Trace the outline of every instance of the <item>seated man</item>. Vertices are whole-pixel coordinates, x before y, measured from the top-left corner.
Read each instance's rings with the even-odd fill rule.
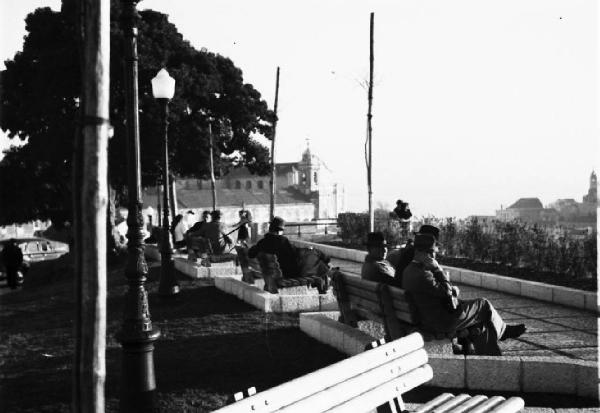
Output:
[[[186,232],[186,236],[194,236],[194,233],[200,230],[203,226],[209,222],[210,213],[211,212],[206,210],[202,212],[202,214],[201,219],[197,222],[192,225]]]
[[[220,221],[221,217],[221,213],[219,210],[211,211],[211,222],[203,224],[199,231],[197,231],[198,235],[209,240],[213,254],[222,254],[224,251],[226,246],[232,244],[232,240],[225,234],[225,224]]]
[[[300,275],[296,260],[295,250],[287,238],[283,234],[285,223],[283,219],[275,216],[269,226],[269,232],[255,245],[249,249],[248,254],[249,258],[255,258],[261,252],[271,254],[275,254],[279,263],[283,278],[295,278]]]
[[[363,264],[361,272],[361,278],[366,280],[389,284],[394,286],[398,286],[398,282],[394,278],[394,270],[390,263],[386,260],[387,250],[387,243],[382,232],[372,232],[368,234],[366,244],[368,253]]]
[[[395,276],[398,286],[402,288],[402,275],[405,268],[412,262],[414,255],[414,247],[413,240],[409,239],[404,247],[398,250],[394,250],[388,254],[387,259],[394,268],[395,272]],[[433,236],[437,242],[440,232],[439,228],[428,224],[423,224],[416,234],[429,234]]]
[[[416,234],[414,245],[415,251],[413,260],[403,273],[403,281],[404,289],[411,295],[422,325],[425,329],[435,333],[446,333],[478,326],[482,333],[472,338],[476,354],[481,355],[502,355],[497,341],[518,337],[526,331],[525,324],[511,325],[506,325],[499,314],[487,299],[462,300],[458,299],[458,288],[452,285],[447,274],[445,274],[435,259],[435,255],[437,250],[435,238],[428,234]]]

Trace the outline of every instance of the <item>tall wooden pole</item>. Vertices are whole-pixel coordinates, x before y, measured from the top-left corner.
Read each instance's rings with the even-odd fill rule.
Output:
[[[137,23],[139,16],[136,6],[139,0],[122,0],[122,20],[124,41],[125,95],[125,107],[127,130],[128,212],[127,222],[128,254],[125,271],[128,287],[124,297],[123,321],[118,337],[122,347],[122,366],[120,412],[145,412],[153,410],[156,387],[153,356],[154,342],[160,337],[160,330],[152,323],[145,284],[148,272],[148,268],[144,255],[144,245],[142,229],[143,224],[141,190],[141,174],[138,95]]]
[[[214,152],[213,144],[212,123],[213,119],[210,117],[208,126],[209,130],[209,142],[210,164],[210,177],[211,181],[212,199],[212,210],[215,211],[216,209],[217,201],[216,186],[214,170],[214,160],[213,156]]]
[[[81,29],[82,93],[81,99],[82,131],[76,138],[73,172],[75,186],[73,195],[74,217],[74,243],[77,307],[75,326],[75,364],[73,377],[72,410],[101,413],[105,410],[104,388],[106,372],[105,359],[106,334],[106,234],[108,191],[107,178],[109,119],[110,25],[110,0],[82,0],[79,5]]]
[[[274,106],[274,112],[273,133],[271,147],[271,175],[270,188],[271,192],[270,197],[270,220],[272,221],[274,217],[275,201],[276,176],[275,163],[275,152],[276,130],[278,118],[277,115],[278,101],[279,81],[280,69],[281,68],[277,67],[276,76],[276,86]]]
[[[368,181],[368,197],[369,219],[369,230],[370,232],[374,231],[374,215],[373,202],[372,179],[372,110],[373,88],[374,51],[374,14],[373,11],[370,15],[370,71],[369,78],[368,101],[368,112],[367,119],[368,129],[367,133],[368,145],[368,163],[367,167]]]

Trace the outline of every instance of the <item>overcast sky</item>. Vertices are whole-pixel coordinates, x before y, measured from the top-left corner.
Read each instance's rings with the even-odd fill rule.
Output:
[[[150,8],[166,13],[191,45],[230,57],[243,72],[245,82],[253,84],[272,108],[274,100],[276,66],[281,67],[276,159],[280,161],[298,161],[309,137],[310,145],[346,187],[347,203],[351,210],[367,210],[364,144],[366,129],[367,95],[364,84],[369,74],[369,13],[375,12],[375,71],[373,113],[373,171],[375,201],[392,206],[397,198],[408,200],[415,215],[458,216],[488,214],[523,197],[539,197],[545,205],[559,198],[574,198],[580,201],[588,186],[588,178],[598,159],[598,13],[596,0],[392,0],[388,1],[318,0],[287,1],[265,0],[225,0],[202,2],[195,0],[146,0],[139,2],[138,9]],[[58,9],[59,1],[25,0],[1,0],[0,5],[0,56],[3,62],[21,48],[26,14],[42,4]]]

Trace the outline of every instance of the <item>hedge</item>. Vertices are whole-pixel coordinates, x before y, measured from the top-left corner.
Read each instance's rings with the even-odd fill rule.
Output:
[[[468,220],[457,220],[453,218],[443,218],[428,217],[423,219],[411,221],[414,229],[425,223],[436,225],[441,229],[440,242],[440,255],[452,258],[468,258],[475,261],[498,264],[514,268],[531,268],[536,270],[567,274],[574,277],[584,277],[595,276],[597,268],[597,231],[584,235],[575,235],[561,227],[536,225],[517,221],[505,221],[495,220],[489,223],[481,223],[475,218]],[[357,245],[363,242],[368,231],[368,213],[345,213],[338,216],[339,233],[344,243]],[[410,225],[389,217],[388,212],[376,211],[375,230],[383,232],[389,244],[402,244],[411,236]]]

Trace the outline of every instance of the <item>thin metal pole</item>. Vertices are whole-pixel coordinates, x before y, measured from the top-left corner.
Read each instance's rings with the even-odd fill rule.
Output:
[[[369,78],[368,101],[368,113],[367,117],[368,129],[368,166],[367,164],[368,172],[368,197],[369,219],[369,230],[370,232],[374,231],[374,215],[373,202],[372,179],[372,110],[373,88],[374,53],[374,14],[373,11],[370,15],[370,71]]]
[[[280,69],[281,68],[277,67],[276,76],[276,86],[274,106],[274,112],[273,133],[271,147],[271,175],[270,188],[271,192],[270,197],[270,221],[272,221],[274,217],[275,201],[276,176],[275,163],[275,153],[276,131],[277,124],[278,118],[277,116],[278,100],[279,83]]]
[[[163,214],[161,248],[161,267],[159,287],[159,294],[163,296],[172,296],[178,294],[180,290],[174,274],[173,243],[173,239],[171,231],[170,206],[170,181],[169,170],[168,147],[168,116],[169,112],[168,107],[168,99],[158,99],[162,107],[163,117],[163,144],[162,153],[163,157],[162,161],[163,183],[164,188],[163,195]]]
[[[124,37],[124,50],[126,101],[128,190],[129,195],[127,224],[128,256],[125,271],[128,287],[124,300],[125,301],[122,326],[118,338],[122,346],[122,366],[120,412],[146,412],[154,409],[156,387],[153,356],[154,343],[160,335],[160,330],[152,324],[145,282],[147,278],[148,269],[144,254],[144,246],[142,228],[143,224],[141,192],[140,145],[139,132],[138,99],[137,28],[139,16],[136,7],[138,0],[121,0],[123,5],[122,14],[122,21]]]

